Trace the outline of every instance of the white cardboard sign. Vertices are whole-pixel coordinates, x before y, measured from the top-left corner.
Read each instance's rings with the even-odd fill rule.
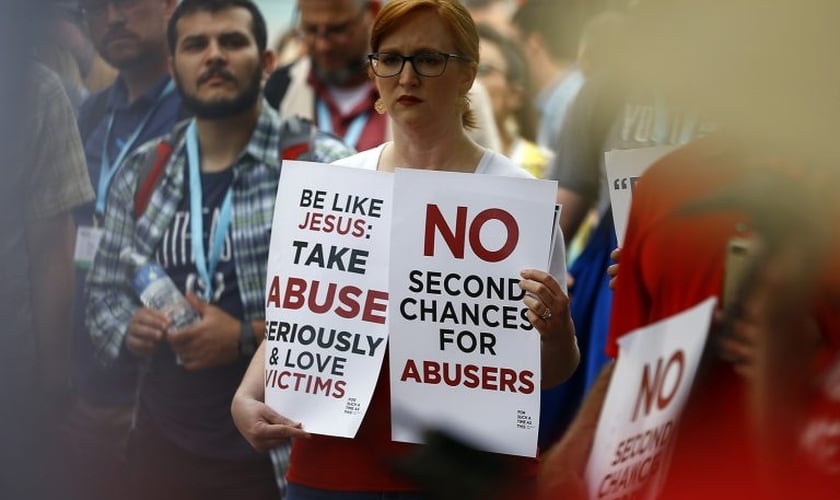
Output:
[[[614,224],[619,246],[623,243],[626,232],[633,192],[636,183],[648,167],[676,148],[672,146],[658,146],[656,147],[622,150],[615,150],[605,153],[605,163],[610,199],[612,207]]]
[[[388,249],[391,226],[392,176],[365,170],[308,162],[284,161],[276,199],[267,272],[266,313],[265,402],[280,414],[303,424],[304,429],[312,433],[344,437],[354,437],[365,415],[380,371],[388,337]]]
[[[591,499],[656,498],[666,475],[676,427],[692,386],[704,348],[717,298],[712,297],[681,313],[633,332],[619,339],[619,353],[599,421],[586,473],[587,488]]]
[[[390,372],[393,440],[422,443],[422,427],[443,428],[482,450],[532,457],[536,455],[540,392],[540,337],[525,316],[518,274],[524,267],[547,269],[554,220],[556,184],[546,181],[459,173],[397,170],[394,182],[394,204],[390,282]]]

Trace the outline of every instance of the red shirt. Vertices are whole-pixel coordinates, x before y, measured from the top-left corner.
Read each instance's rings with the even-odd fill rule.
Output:
[[[826,371],[827,377],[822,381],[798,438],[799,449],[794,462],[798,468],[795,474],[795,480],[790,482],[791,492],[808,491],[808,497],[816,500],[836,498],[840,489],[840,359],[836,359],[833,365]]]
[[[287,478],[289,482],[307,487],[338,491],[375,492],[413,491],[419,488],[394,469],[395,464],[409,454],[418,450],[419,446],[391,441],[391,431],[388,351],[385,357],[369,408],[355,438],[351,439],[314,435],[309,439],[298,439],[294,441]],[[516,493],[511,496],[502,491],[500,498],[528,498],[520,494],[533,486],[537,471],[537,460],[520,457],[493,455],[502,461],[511,479],[510,483]],[[466,467],[473,464],[462,464]]]
[[[289,482],[315,488],[345,491],[409,491],[417,488],[393,471],[391,467],[398,459],[410,453],[414,446],[409,444],[393,442],[390,438],[391,430],[388,355],[387,350],[369,408],[354,439],[312,435],[312,439],[296,439],[293,446],[288,474]]]
[[[799,468],[794,473],[796,477],[790,483],[793,495],[806,490],[809,497],[817,500],[837,498],[840,487],[840,358],[836,336],[828,339],[832,344],[817,362],[818,380],[812,393],[807,394],[810,404],[801,429],[797,435],[799,449],[794,461]],[[836,335],[840,330],[840,262],[835,258],[831,258],[823,289],[818,293],[820,312],[818,319],[821,331],[828,331]],[[840,248],[839,236],[835,235],[834,248]]]
[[[684,311],[710,296],[719,296],[722,289],[724,262],[727,243],[732,237],[741,236],[749,227],[749,218],[736,210],[716,210],[704,215],[690,216],[680,212],[685,203],[703,198],[734,182],[754,164],[719,137],[709,137],[675,151],[650,167],[636,185],[614,298],[607,352],[612,358],[618,355],[616,340],[635,329]],[[698,373],[692,393],[683,414],[673,459],[662,498],[753,498],[757,491],[755,445],[751,441],[750,417],[747,413],[746,385],[729,364],[718,359],[714,351],[714,339],[710,337],[710,349]],[[836,316],[829,308],[819,307],[818,317],[825,318]],[[822,329],[834,335],[840,332]]]

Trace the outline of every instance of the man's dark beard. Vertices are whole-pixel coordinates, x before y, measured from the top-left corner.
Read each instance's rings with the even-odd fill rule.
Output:
[[[153,68],[157,68],[165,64],[165,60],[160,58],[162,51],[146,47],[142,47],[143,50],[133,58],[120,60],[115,60],[105,51],[101,53],[97,52],[104,61],[122,73],[146,74]]]
[[[363,57],[357,60],[354,60],[340,70],[336,71],[327,72],[318,67],[313,58],[313,69],[318,79],[323,83],[328,85],[341,86],[357,79],[363,75],[367,75],[366,71],[368,63],[367,59]]]
[[[174,79],[181,95],[184,107],[199,119],[214,120],[228,118],[239,114],[252,108],[260,98],[261,88],[262,67],[260,65],[254,73],[250,81],[243,91],[234,98],[207,102],[185,92],[184,88],[177,73]]]

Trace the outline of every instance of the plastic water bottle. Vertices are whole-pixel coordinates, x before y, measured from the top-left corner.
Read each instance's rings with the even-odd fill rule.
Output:
[[[162,312],[171,320],[170,330],[183,328],[198,320],[199,316],[163,269],[158,263],[139,254],[129,247],[121,252],[120,258],[131,266],[132,272],[131,280],[133,288],[145,307]]]

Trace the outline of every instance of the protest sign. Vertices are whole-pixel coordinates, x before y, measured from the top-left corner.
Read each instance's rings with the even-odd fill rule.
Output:
[[[586,473],[587,488],[591,499],[656,498],[667,473],[669,459],[677,424],[688,397],[705,346],[716,298],[709,299],[675,316],[640,329],[619,339],[619,354],[600,416]]]
[[[659,146],[655,147],[621,150],[615,150],[605,153],[605,164],[610,198],[613,214],[613,218],[618,244],[622,245],[626,231],[633,191],[638,180],[647,168],[659,159],[675,149],[673,146]]]
[[[365,170],[306,162],[284,161],[276,199],[267,272],[265,388],[265,402],[282,415],[299,422],[311,433],[353,438],[366,412],[378,377],[387,343],[388,273],[388,246],[390,241],[392,176]]]
[[[547,269],[555,210],[556,184],[546,181],[459,173],[397,170],[394,181],[394,204],[390,280],[390,370],[393,440],[420,443],[422,427],[433,427],[450,432],[479,449],[531,457],[536,454],[540,392],[540,337],[526,317],[522,291],[518,285],[520,271],[525,268]]]

